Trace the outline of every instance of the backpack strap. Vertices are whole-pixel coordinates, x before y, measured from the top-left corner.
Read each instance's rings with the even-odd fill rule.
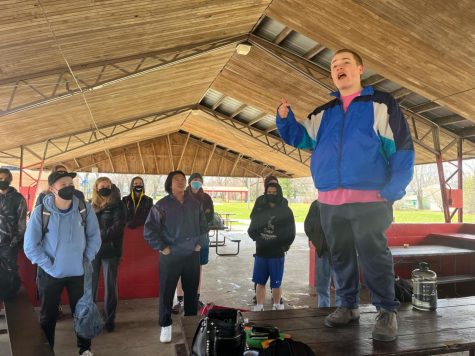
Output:
[[[42,234],[41,238],[40,243],[42,243],[48,230],[48,225],[51,214],[46,208],[42,202],[41,204],[41,208],[42,226]]]
[[[79,199],[78,207],[80,215],[81,215],[82,223],[82,224],[84,227],[85,231],[86,231],[87,213],[87,209],[85,201],[83,199]]]

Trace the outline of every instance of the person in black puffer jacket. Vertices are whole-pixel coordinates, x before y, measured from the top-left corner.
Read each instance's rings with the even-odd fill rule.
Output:
[[[265,296],[265,285],[270,275],[273,300],[273,309],[278,310],[283,309],[283,305],[280,301],[281,297],[281,285],[283,274],[285,257],[285,252],[289,249],[295,238],[296,233],[294,216],[290,208],[283,203],[283,197],[280,185],[274,183],[270,183],[266,186],[265,197],[266,204],[256,208],[254,213],[251,218],[251,222],[248,232],[249,236],[256,242],[256,250],[253,275],[253,282],[257,284],[256,297],[257,295],[257,302],[253,309],[255,311],[263,310],[263,304]]]
[[[25,200],[21,194],[14,188],[10,186],[12,179],[12,174],[8,169],[0,168],[0,257],[5,263],[1,265],[5,268],[4,275],[0,276],[0,294],[4,297],[12,297],[17,291],[19,287],[19,280],[17,262],[18,250],[22,244],[26,227],[26,217],[27,209]]]
[[[144,225],[148,215],[153,205],[153,199],[145,194],[144,180],[138,176],[132,179],[130,187],[130,194],[121,198],[126,207],[127,211],[127,228],[134,229]]]
[[[100,228],[102,243],[101,247],[93,263],[93,293],[96,298],[98,285],[100,269],[102,265],[104,275],[105,287],[104,307],[105,329],[109,332],[114,331],[115,325],[115,317],[118,300],[117,284],[118,268],[122,252],[123,235],[126,221],[126,209],[124,204],[120,198],[120,190],[106,177],[101,177],[96,180],[93,192],[92,205],[96,213]]]

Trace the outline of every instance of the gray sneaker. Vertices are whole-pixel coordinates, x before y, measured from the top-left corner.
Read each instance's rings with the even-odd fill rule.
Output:
[[[338,327],[347,325],[353,322],[357,322],[360,317],[360,313],[358,308],[352,309],[342,307],[338,307],[335,311],[326,317],[324,322],[325,326],[330,327]]]
[[[376,323],[373,330],[372,334],[372,338],[375,340],[388,342],[393,341],[397,338],[398,328],[396,312],[395,311],[391,311],[381,308],[376,318]]]

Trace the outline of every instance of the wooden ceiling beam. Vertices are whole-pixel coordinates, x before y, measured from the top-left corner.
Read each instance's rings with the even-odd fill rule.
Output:
[[[129,165],[127,159],[126,151],[127,150],[123,149],[123,157],[127,171],[130,171]]]
[[[440,126],[444,126],[452,124],[456,124],[462,122],[467,121],[466,119],[458,115],[450,115],[448,116],[447,116],[435,118],[433,120],[436,124]]]
[[[199,144],[197,148],[195,151],[194,157],[192,162],[191,171],[193,174],[194,170],[194,169],[197,157],[199,152],[200,146]]]
[[[149,54],[145,54],[145,63],[152,62],[156,64],[142,68],[138,67],[134,72],[129,72],[125,73],[117,70],[117,64],[125,60],[121,58],[114,65],[109,61],[95,62],[96,66],[85,69],[80,65],[76,70],[75,75],[80,77],[83,69],[90,74],[91,68],[97,68],[97,77],[92,84],[88,85],[84,84],[83,87],[72,89],[67,86],[61,86],[61,90],[58,90],[58,85],[65,74],[70,74],[69,68],[62,68],[56,73],[53,71],[43,72],[40,74],[49,76],[54,75],[59,76],[56,80],[49,78],[51,82],[51,88],[44,88],[44,84],[37,86],[25,81],[35,74],[33,74],[28,78],[13,78],[0,81],[0,90],[2,85],[6,85],[11,86],[11,83],[25,82],[33,90],[38,92],[42,97],[42,99],[32,98],[30,102],[23,103],[12,106],[16,93],[17,84],[8,92],[10,105],[4,110],[0,109],[0,117],[9,115],[23,111],[28,110],[77,95],[83,95],[84,92],[92,91],[127,80],[168,68],[175,65],[201,57],[208,54],[246,40],[246,35],[242,35],[211,42],[197,44],[185,50],[176,51],[176,55],[172,57],[169,56],[161,59]],[[44,92],[52,92],[48,95],[41,94]],[[125,63],[129,62],[128,58]],[[103,71],[107,71],[106,75]]]
[[[241,112],[245,110],[245,108],[249,105],[244,104],[242,105],[234,112],[229,116],[232,118],[233,118],[240,114]]]
[[[214,111],[215,110],[219,107],[226,97],[227,96],[223,94],[213,105],[212,107]]]
[[[213,148],[208,158],[205,168],[203,172],[203,175],[206,176],[207,172],[208,169],[213,155],[215,151],[217,145],[215,142],[213,145]]]
[[[309,60],[311,59],[326,49],[326,47],[320,44],[317,44],[311,49],[303,55],[304,58]]]
[[[239,162],[243,156],[242,154],[238,154],[238,156],[237,156],[230,173],[229,176],[233,176],[235,170]]]
[[[167,143],[168,157],[169,155],[170,164],[172,168],[172,169],[170,170],[175,171],[175,166],[174,164],[172,150],[170,136],[168,133],[166,136]]]
[[[137,142],[137,146],[138,150],[141,163],[144,175],[146,172],[145,166],[141,150],[140,143],[141,142]]]
[[[363,80],[363,86],[373,86],[386,80],[387,79],[378,74],[375,74]]]
[[[422,113],[436,109],[441,107],[436,103],[431,101],[426,103],[425,103],[414,106],[409,109],[417,113]]]
[[[188,132],[186,140],[181,153],[180,158],[177,165],[177,170],[179,170],[181,165],[184,154],[188,145],[189,140],[190,136],[190,132],[189,134]]]
[[[402,87],[400,88],[395,90],[390,93],[396,100],[400,100],[406,97],[411,94],[412,94],[412,91],[404,87]]]
[[[284,41],[285,39],[292,31],[290,28],[286,27],[284,27],[282,31],[277,35],[273,41],[277,45]]]
[[[106,154],[109,160],[110,165],[112,170],[112,173],[115,173],[116,172],[115,169],[112,159],[109,149],[105,149],[104,151]]]
[[[247,123],[250,127],[251,126],[262,120],[266,115],[267,117],[267,113],[262,113],[260,114],[253,119]]]
[[[156,170],[156,174],[160,174],[158,173],[160,172],[158,163],[157,156],[155,148],[155,143],[153,140],[151,143],[153,156]]]

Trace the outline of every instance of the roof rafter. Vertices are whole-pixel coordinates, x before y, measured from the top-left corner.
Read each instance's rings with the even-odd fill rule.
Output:
[[[13,78],[0,81],[0,88],[4,85],[12,87],[7,106],[0,109],[0,117],[31,109],[86,92],[100,89],[107,86],[170,67],[208,54],[229,46],[245,41],[246,35],[228,38],[216,41],[189,46],[163,52],[163,51],[105,61],[75,66],[71,69],[79,80],[83,72],[91,73],[91,69],[96,69],[97,73],[93,82],[87,83],[83,81],[81,88],[70,88],[69,83],[64,77],[71,77],[68,67],[35,74],[30,76]],[[40,100],[35,99],[27,102],[14,102],[18,94],[19,85],[25,85],[42,95]],[[49,89],[42,85],[38,87],[28,82],[29,78],[49,78],[52,82]],[[136,60],[138,64],[133,70],[117,70],[121,63],[128,62],[132,59]],[[106,76],[109,70],[112,74]],[[104,81],[102,77],[108,77]],[[50,94],[44,93],[50,90]],[[145,67],[143,62],[148,63]]]

